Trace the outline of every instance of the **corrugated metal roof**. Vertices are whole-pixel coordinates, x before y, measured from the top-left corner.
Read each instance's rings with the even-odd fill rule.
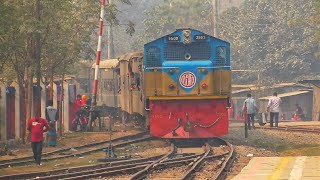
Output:
[[[100,64],[99,68],[104,69],[109,69],[117,67],[119,63],[119,60],[117,59],[107,59],[109,60],[104,60],[100,62]],[[94,69],[96,67],[96,63],[94,63],[91,67]]]
[[[249,88],[256,87],[256,85],[232,85],[232,88]]]
[[[311,91],[296,91],[287,93],[279,94],[278,93],[278,97],[282,98],[287,97],[299,95],[308,93]],[[268,96],[266,97],[262,97],[258,99],[260,100],[268,100],[273,96]]]
[[[141,57],[142,59],[143,55],[143,52],[141,51],[136,51],[138,52],[134,52],[123,55],[118,58],[120,62],[121,61],[130,61],[133,59],[131,58],[137,57]]]
[[[274,88],[276,88],[285,87],[299,85],[295,83],[281,83],[279,84],[275,84],[271,86]]]

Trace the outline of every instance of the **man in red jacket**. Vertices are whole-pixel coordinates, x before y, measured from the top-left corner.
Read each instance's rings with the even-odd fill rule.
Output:
[[[42,147],[43,141],[44,140],[43,133],[49,130],[49,127],[47,121],[39,116],[39,113],[37,113],[37,115],[33,118],[29,120],[27,128],[31,133],[31,145],[34,156],[35,161],[38,165],[42,165],[41,162]]]

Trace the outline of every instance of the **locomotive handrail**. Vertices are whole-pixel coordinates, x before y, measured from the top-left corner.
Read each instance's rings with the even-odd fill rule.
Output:
[[[149,70],[158,69],[171,69],[178,68],[178,69],[181,67],[146,67],[145,69]],[[231,68],[231,66],[215,66],[211,67],[197,67],[198,69],[201,68],[213,69],[226,68]]]
[[[193,127],[208,128],[209,128],[216,124],[217,123],[223,118],[220,117],[218,118],[211,124],[206,126],[204,125],[198,124]]]
[[[202,69],[200,68],[205,69],[205,68],[208,69],[213,69],[226,68],[231,68],[231,66],[215,66],[211,67],[197,67],[198,69]]]
[[[148,68],[144,68],[148,70],[153,69],[151,70],[156,69],[172,69],[176,68],[179,69],[179,67],[146,67]]]

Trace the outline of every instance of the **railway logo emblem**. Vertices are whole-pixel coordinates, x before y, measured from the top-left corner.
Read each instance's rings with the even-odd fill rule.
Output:
[[[182,87],[187,88],[192,88],[196,83],[196,77],[194,73],[188,71],[183,73],[182,73],[179,78],[179,81]]]

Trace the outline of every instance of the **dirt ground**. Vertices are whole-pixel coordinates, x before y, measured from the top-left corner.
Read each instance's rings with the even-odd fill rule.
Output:
[[[305,133],[297,132],[288,132],[276,131],[260,129],[250,130],[248,138],[245,138],[244,129],[243,127],[233,127],[229,129],[229,134],[223,138],[229,142],[233,145],[237,154],[237,159],[228,178],[231,179],[240,172],[242,168],[246,166],[249,161],[254,157],[271,157],[294,156],[320,156],[320,150],[319,152],[320,144],[320,135],[316,134]]]
[[[66,148],[73,147],[96,142],[105,141],[109,140],[110,136],[108,132],[94,132],[90,133],[86,132],[74,132],[70,133],[67,133],[63,136],[57,139],[57,146],[55,147],[48,147],[44,142],[43,151],[44,152],[48,152],[63,148]],[[12,155],[8,155],[0,156],[0,161],[5,160],[28,156],[32,156],[32,152],[30,143],[26,145],[25,145],[18,142],[16,143],[12,143],[9,145],[7,145],[9,150],[12,152]],[[118,138],[120,137],[127,136],[139,133],[141,131],[135,130],[129,130],[131,131],[121,132],[113,132],[112,135],[112,139]],[[5,144],[2,144],[2,149]]]

